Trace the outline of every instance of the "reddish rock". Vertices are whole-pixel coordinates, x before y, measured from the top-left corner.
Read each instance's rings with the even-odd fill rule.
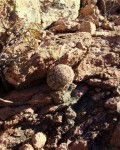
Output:
[[[73,142],[68,146],[68,150],[87,150],[87,142],[85,141],[80,140],[78,141]]]
[[[113,130],[119,119],[120,107],[119,95],[120,95],[120,36],[120,27],[114,22],[116,26],[113,27],[112,21],[119,18],[113,18],[110,15],[111,22],[106,22],[107,18],[103,17],[96,6],[90,4],[90,0],[83,0],[82,2],[89,4],[80,10],[79,22],[73,21],[68,21],[69,17],[66,13],[67,19],[62,17],[45,30],[41,32],[41,28],[38,24],[32,25],[31,23],[29,31],[25,29],[22,33],[22,24],[16,24],[11,27],[1,14],[1,25],[7,27],[7,29],[1,29],[0,37],[0,50],[4,52],[2,57],[0,54],[0,68],[3,69],[3,77],[16,88],[12,92],[8,93],[3,97],[2,85],[0,85],[0,95],[4,98],[0,100],[0,145],[6,149],[18,149],[19,146],[23,146],[19,149],[40,149],[72,150],[101,149],[109,149],[110,135],[113,136],[110,143],[115,147],[120,147],[119,129],[116,128],[113,135]],[[74,82],[73,79],[68,89],[63,91],[53,91],[46,83],[46,79],[48,70],[61,64],[63,64],[72,68],[75,74]],[[64,78],[59,78],[62,71],[54,74],[50,85],[53,87],[60,82],[60,84],[65,82]],[[43,12],[46,11],[54,0],[41,0],[41,8]],[[8,10],[10,5],[3,5],[9,18]],[[60,4],[55,2],[53,7],[61,7],[65,4]],[[102,144],[96,145],[96,140]],[[44,132],[47,136],[47,142],[45,134],[38,132]],[[111,3],[107,0],[107,4],[109,3],[113,4],[113,0]],[[100,0],[97,5],[104,1]],[[107,10],[111,13],[113,9]],[[9,16],[12,17],[14,12]],[[87,148],[87,140],[89,146]],[[71,85],[74,85],[73,90]],[[63,72],[67,71],[66,68]],[[85,32],[79,32],[80,30]],[[76,140],[80,138],[82,140]],[[105,30],[100,29],[101,27]],[[14,58],[12,61],[11,57]],[[97,29],[96,32],[95,25]],[[0,83],[2,78],[1,76]]]
[[[87,21],[82,23],[81,22],[80,29],[79,28],[80,32],[88,32],[92,35],[94,35],[96,30],[96,27],[94,23]]]
[[[41,115],[49,113],[52,113],[56,111],[60,110],[64,108],[72,105],[76,103],[77,102],[76,99],[75,100],[69,101],[62,104],[58,105],[51,104],[42,108],[41,107],[40,113]]]
[[[102,88],[110,89],[110,88],[117,90],[117,88],[119,85],[120,70],[115,67],[116,66],[119,64],[120,55],[119,54],[119,42],[118,42],[118,46],[116,46],[116,42],[115,41],[119,41],[119,36],[115,36],[114,34],[114,37],[116,37],[116,40],[112,42],[112,38],[107,38],[107,40],[105,40],[101,38],[97,38],[95,39],[95,43],[93,42],[92,46],[89,50],[82,62],[77,66],[76,67],[74,71],[75,73],[75,81],[81,81],[85,80],[89,85],[96,86]],[[112,51],[111,45],[109,44],[110,42],[114,45],[115,45],[116,52]]]
[[[115,146],[116,147],[120,147],[120,123],[118,123],[118,124],[114,131],[112,135],[111,142],[111,144]]]
[[[67,143],[62,143],[55,149],[58,150],[68,150],[68,148]]]
[[[9,147],[12,147],[21,143],[25,142],[29,137],[30,135],[31,137],[34,133],[35,132],[31,129],[27,129],[27,131],[26,133],[26,130],[22,130],[21,128],[14,128],[16,129],[11,129],[5,130],[6,132],[1,131],[0,134],[0,145],[4,144],[6,146],[6,150],[9,149],[11,148]],[[28,131],[29,135],[27,134]]]
[[[34,111],[31,107],[27,106],[23,106],[21,107],[15,107],[17,108],[13,111],[15,114],[15,115],[7,121],[5,121],[3,126],[4,126],[5,129],[7,129],[13,126],[14,126],[24,119],[25,119],[25,118],[29,120],[30,118],[31,120],[30,116],[34,116]]]
[[[105,31],[103,30],[98,30],[100,31],[96,31],[94,35],[94,36],[99,37],[110,37],[114,35],[114,32],[112,35],[112,32]]]
[[[63,19],[61,19],[57,21],[51,26],[53,27],[50,27],[50,31],[54,32],[55,33],[60,33],[73,32],[77,31],[79,28],[79,23],[74,21]]]
[[[115,25],[120,25],[120,17],[114,20]]]
[[[33,150],[35,149],[31,146],[33,145],[27,144],[24,145],[19,148],[19,150]]]
[[[42,80],[46,75],[48,69],[51,65],[55,63],[62,64],[67,64],[71,66],[76,64],[79,61],[86,51],[83,51],[76,47],[76,42],[77,44],[80,40],[84,41],[84,45],[87,46],[91,45],[92,39],[90,34],[80,33],[68,33],[70,34],[59,35],[55,35],[54,38],[50,35],[45,36],[41,44],[38,48],[37,50],[29,50],[30,45],[27,47],[27,46],[23,45],[23,47],[28,49],[23,50],[19,55],[17,51],[14,55],[17,55],[19,59],[15,59],[15,63],[11,63],[4,69],[5,79],[11,84],[16,87],[22,87],[33,84],[37,84],[41,82]],[[8,48],[13,49],[14,49],[19,46],[19,43]]]
[[[103,28],[101,29],[108,30],[113,30],[114,28],[114,23],[108,22],[103,22],[101,26]]]
[[[13,116],[16,115],[21,112],[25,112],[26,114],[26,111],[30,110],[33,111],[32,108],[31,108],[28,106],[22,106],[20,107],[15,107],[14,109],[11,107],[5,107],[0,109],[0,118],[1,120],[5,120],[9,119]],[[33,113],[33,112],[32,111],[32,113]]]
[[[15,113],[12,108],[8,107],[7,107],[0,109],[0,119],[3,120],[7,120],[8,119],[15,114]]]
[[[105,17],[101,15],[99,15],[99,21],[103,22],[104,20],[105,22]]]
[[[40,89],[39,85],[38,87],[29,88],[18,90],[14,90],[5,96],[4,99],[12,100],[10,101],[14,103],[12,104],[10,105],[19,105],[26,104],[28,100],[30,100],[32,96],[36,94],[36,92],[37,94]],[[1,105],[3,105],[2,103]]]
[[[32,97],[28,102],[27,100],[27,104],[31,104],[30,105],[38,107],[42,107],[51,103],[51,97],[50,97],[46,94],[41,93],[43,92],[39,92],[34,95]]]
[[[99,9],[97,9],[99,8],[94,5],[86,5],[85,7],[80,10],[81,16],[82,17],[86,18],[88,15],[89,17],[94,14],[95,15],[99,15],[100,13]]]

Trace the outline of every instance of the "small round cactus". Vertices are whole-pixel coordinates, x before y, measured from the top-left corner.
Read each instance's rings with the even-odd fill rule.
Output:
[[[73,81],[74,77],[74,73],[71,67],[67,65],[61,64],[59,64],[53,67],[48,71],[47,78],[47,83],[52,89],[57,90],[62,90],[68,87],[69,87],[69,86]]]

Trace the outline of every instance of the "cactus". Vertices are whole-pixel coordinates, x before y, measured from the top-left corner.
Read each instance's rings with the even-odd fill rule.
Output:
[[[68,88],[69,86],[73,81],[74,77],[74,73],[71,67],[67,65],[62,64],[58,64],[60,65],[57,65],[53,67],[48,71],[47,76],[47,83],[49,86],[50,87],[55,90],[62,90]]]

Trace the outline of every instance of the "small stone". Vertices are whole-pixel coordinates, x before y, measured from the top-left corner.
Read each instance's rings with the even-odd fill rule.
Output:
[[[70,0],[72,1],[64,0],[55,1],[51,0],[48,1],[44,0],[25,0],[15,0],[15,2],[13,3],[16,7],[15,6],[15,11],[19,18],[21,18],[25,20],[26,24],[30,25],[32,23],[37,23],[41,25],[41,27],[45,28],[52,24],[52,23],[56,21],[62,16],[64,18],[68,16],[69,16],[69,18],[73,20],[73,19],[77,18],[78,14],[78,12],[80,4],[80,0]],[[21,9],[22,7],[22,11]]]
[[[35,149],[38,149],[36,150],[40,149],[45,145],[46,141],[46,136],[41,132],[39,132],[35,134],[32,138],[32,143]]]
[[[67,65],[62,64],[58,64],[60,65],[57,65],[53,67],[48,71],[47,78],[47,82],[49,86],[53,89],[58,90],[62,90],[69,87],[69,86],[73,81],[74,77],[74,73],[71,67]]]
[[[24,145],[19,148],[19,150],[33,150],[35,149],[31,146],[33,145],[27,144]]]
[[[105,19],[105,17],[101,15],[100,14],[99,19],[100,21],[104,21]]]
[[[96,28],[95,24],[89,21],[85,21],[87,22],[83,22],[80,26],[80,31],[83,32],[87,32],[91,33],[91,35],[95,34]]]

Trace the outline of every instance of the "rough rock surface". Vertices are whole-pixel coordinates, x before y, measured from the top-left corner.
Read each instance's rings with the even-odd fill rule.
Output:
[[[79,15],[77,19],[73,19],[57,16],[59,18],[56,21],[44,30],[41,30],[40,24],[30,24],[29,28],[24,25],[31,20],[36,22],[37,11],[42,9],[42,13],[47,16],[54,6],[57,12],[52,11],[52,16],[66,11],[73,12],[74,7],[70,8],[73,1],[67,1],[70,7],[62,9],[58,8],[57,2],[62,6],[65,1],[46,1],[37,1],[26,10],[26,12],[30,12],[23,20],[18,17],[16,13],[21,16],[29,1],[22,1],[24,6],[21,12],[14,13],[14,9],[20,10],[19,8],[22,3],[19,1],[15,1],[18,7],[15,8],[11,0],[10,1],[2,0],[0,4],[0,15],[1,13],[0,22],[0,149],[7,150],[26,150],[30,149],[53,150],[72,150],[76,149],[87,150],[105,150],[120,149],[119,132],[120,110],[120,31],[118,9],[115,4],[119,4],[115,0],[114,11],[109,11],[111,7],[107,8],[107,15],[103,16],[98,3],[95,6],[93,3],[85,6],[79,10]],[[74,78],[65,89],[56,88],[56,90],[51,89],[47,82],[47,72],[56,66],[60,66],[60,64],[68,66],[73,70],[75,75]],[[89,26],[85,28],[79,28],[86,22]],[[47,25],[51,18],[47,18],[48,22],[43,22],[43,26]],[[32,7],[36,6],[36,11],[32,12]],[[38,9],[44,3],[45,8]],[[94,35],[91,28],[94,23],[94,29]],[[54,77],[60,76],[54,72]],[[25,18],[29,18],[26,23]],[[63,72],[67,72],[66,68]],[[43,12],[48,9],[48,12]],[[31,18],[32,15],[36,16]],[[109,3],[111,1],[105,1]],[[3,5],[4,1],[6,5]],[[51,4],[56,4],[51,6],[50,8]],[[63,79],[61,82],[64,83]]]
[[[31,146],[33,145],[27,144],[24,145],[19,148],[19,150],[33,150],[35,149]]]
[[[39,132],[35,134],[32,138],[32,142],[35,149],[40,149],[45,145],[46,141],[46,136],[41,132]]]
[[[118,148],[119,150],[120,146],[120,123],[118,123],[117,127],[116,127],[114,132],[112,136],[111,143],[112,145],[116,147],[116,150]]]
[[[48,68],[54,63],[68,64],[68,65],[72,66],[76,64],[83,57],[87,50],[85,49],[86,50],[79,49],[79,43],[82,43],[84,40],[84,47],[88,47],[91,44],[92,40],[91,35],[88,33],[80,32],[82,33],[77,33],[61,35],[57,35],[53,37],[52,35],[42,35],[45,36],[41,44],[37,49],[38,50],[31,49],[33,50],[29,50],[29,47],[23,43],[20,48],[20,44],[19,43],[14,46],[14,49],[17,50],[19,46],[19,48],[24,51],[20,54],[17,55],[19,55],[19,59],[15,58],[15,60],[9,64],[9,67],[6,67],[4,71],[5,77],[7,81],[15,86],[18,86],[26,84],[28,84],[24,82],[32,82],[36,80],[44,77],[47,72]],[[10,48],[11,49],[13,48],[13,44]],[[37,43],[39,42],[37,39]],[[18,52],[16,52],[16,56],[17,54]]]
[[[92,35],[94,35],[96,30],[96,27],[94,23],[87,21],[89,22],[85,22],[81,23],[80,27],[80,31],[84,32],[88,32]]]
[[[46,0],[48,1],[44,0],[41,1],[37,0],[21,0],[16,0],[15,2],[17,15],[21,18],[24,18],[27,23],[28,21],[29,25],[32,21],[32,23],[37,23],[41,24],[41,28],[47,28],[52,23],[56,21],[60,18],[68,18],[68,17],[73,20],[76,18],[77,18],[79,9],[80,1],[81,0],[69,0],[71,1],[65,0]],[[22,6],[22,11],[21,9]]]

